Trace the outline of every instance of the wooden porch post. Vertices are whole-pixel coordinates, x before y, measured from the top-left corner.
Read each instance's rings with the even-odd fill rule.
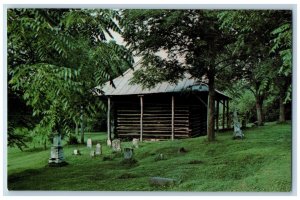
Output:
[[[172,119],[171,123],[172,129],[172,134],[171,139],[174,140],[174,97],[172,94]]]
[[[143,97],[141,94],[140,99],[140,140],[142,143],[143,137]]]
[[[110,121],[111,123],[110,118],[111,102],[110,96],[109,98],[108,96],[108,101],[107,116],[107,135],[108,133],[107,140],[107,145],[110,146],[111,146],[111,126]]]
[[[206,132],[208,132],[209,122],[209,94],[207,97],[207,123]]]
[[[227,128],[230,128],[229,119],[229,99],[227,99],[226,104],[227,104],[226,106],[227,114],[226,112],[227,116]]]
[[[222,128],[224,131],[225,127],[225,99],[223,99],[223,106],[222,119]]]
[[[217,100],[216,111],[216,129],[218,133],[219,131],[219,100]]]

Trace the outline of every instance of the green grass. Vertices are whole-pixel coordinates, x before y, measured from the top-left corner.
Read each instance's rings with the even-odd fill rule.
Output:
[[[246,139],[242,140],[232,140],[232,132],[218,133],[216,142],[208,143],[205,137],[171,141],[149,142],[143,142],[138,149],[134,149],[134,157],[138,162],[133,165],[122,164],[122,154],[114,153],[106,146],[106,133],[92,134],[87,134],[85,138],[92,137],[94,145],[98,141],[102,144],[104,153],[101,157],[91,158],[85,145],[72,146],[64,145],[65,158],[69,165],[58,168],[52,168],[47,166],[50,150],[41,150],[20,152],[18,149],[8,148],[8,190],[33,190],[104,191],[204,191],[242,191],[257,192],[261,191],[270,192],[291,192],[291,124],[276,124],[272,123],[265,126],[248,129],[244,131]],[[149,177],[158,176],[179,180],[175,185],[168,187],[157,187],[149,185]],[[72,155],[73,148],[79,148],[84,155],[78,156]],[[161,152],[167,159],[160,160],[156,158]],[[182,153],[177,151],[183,146],[187,151]],[[130,142],[124,142],[121,147],[130,146]],[[112,158],[103,162],[103,156]]]

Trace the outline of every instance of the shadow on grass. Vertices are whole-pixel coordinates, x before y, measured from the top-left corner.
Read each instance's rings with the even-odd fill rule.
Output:
[[[23,152],[31,152],[29,153],[36,152],[40,152],[50,150],[50,147],[47,147],[46,149],[43,147],[38,147],[32,148],[34,147],[29,147],[25,149],[24,148]]]
[[[124,172],[126,173],[121,174],[118,178],[119,179],[130,179],[139,177],[135,174]]]
[[[10,175],[8,175],[8,190],[13,190],[14,188],[14,184],[18,182],[22,182],[27,179],[28,179],[33,176],[35,176],[44,173],[46,169],[47,171],[48,166],[43,167],[45,168],[35,169],[28,169],[21,172]]]

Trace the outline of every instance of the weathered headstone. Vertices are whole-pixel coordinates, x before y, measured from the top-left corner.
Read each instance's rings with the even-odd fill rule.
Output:
[[[150,185],[157,186],[170,186],[175,184],[176,182],[176,180],[174,179],[169,178],[157,177],[151,177],[149,180]]]
[[[114,139],[112,142],[112,147],[113,151],[121,151],[121,141],[118,139]]]
[[[59,134],[55,134],[53,138],[53,144],[51,148],[50,158],[48,162],[50,165],[54,164],[58,164],[65,163],[63,152],[63,147],[61,145],[61,135]]]
[[[88,148],[92,148],[92,139],[90,138],[88,138],[87,142],[87,146]]]
[[[97,143],[95,153],[97,155],[101,155],[102,153],[102,148],[101,144]]]
[[[80,151],[78,149],[74,149],[73,154],[76,155],[81,155]]]
[[[165,155],[161,153],[157,155],[154,160],[156,161],[165,160],[167,159]]]
[[[90,156],[93,157],[95,156],[95,151],[93,150],[90,151]]]
[[[133,158],[133,149],[131,148],[124,148],[124,159],[128,159],[126,160],[131,159]]]
[[[161,160],[164,159],[165,155],[164,157],[164,154],[160,153],[162,154],[159,154],[159,157]]]
[[[234,129],[233,138],[236,139],[242,139],[244,138],[244,134],[242,133],[241,126],[240,122],[238,120],[237,111],[235,110],[233,114],[233,123]]]
[[[135,138],[134,138],[132,142],[133,146],[133,147],[138,148],[139,146],[139,139]]]

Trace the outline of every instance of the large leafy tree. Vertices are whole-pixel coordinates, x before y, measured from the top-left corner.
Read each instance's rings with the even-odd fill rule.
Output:
[[[132,52],[139,56],[143,57],[142,67],[135,75],[134,81],[142,84],[146,87],[150,87],[159,82],[164,81],[176,82],[179,79],[187,72],[200,81],[205,74],[208,79],[209,91],[208,116],[208,127],[207,132],[208,140],[211,141],[215,139],[214,128],[215,90],[215,78],[220,71],[219,69],[228,58],[224,55],[227,52],[225,48],[232,38],[222,32],[219,28],[219,24],[217,16],[218,11],[198,10],[123,10],[122,15],[123,19],[120,24],[124,30],[123,36]]]
[[[291,11],[285,11],[285,15],[281,15],[281,17],[278,21],[278,27],[270,33],[275,37],[272,41],[272,45],[271,52],[272,55],[277,58],[277,65],[280,66],[277,78],[274,81],[277,87],[277,90],[279,94],[279,100],[280,108],[279,121],[284,123],[285,119],[285,104],[291,101],[291,94],[292,90],[291,85],[292,79],[291,81],[292,73],[292,20]]]
[[[224,31],[236,36],[236,41],[229,46],[230,54],[238,58],[233,66],[232,64],[230,71],[225,71],[226,75],[224,76],[228,80],[227,84],[231,84],[238,79],[242,79],[245,87],[252,92],[256,100],[257,121],[259,125],[263,124],[264,117],[263,112],[263,103],[268,95],[274,95],[274,90],[279,91],[279,95],[281,100],[280,113],[282,113],[282,98],[286,93],[289,84],[291,84],[289,76],[291,71],[291,34],[290,30],[291,16],[291,11],[283,11],[267,10],[263,11],[251,10],[241,10],[239,11],[222,11],[218,16],[221,23],[221,27]],[[286,77],[282,77],[282,71],[285,71]]]
[[[27,104],[33,109],[33,115],[39,116],[40,121],[37,127],[46,127],[49,134],[55,131],[61,134],[70,127],[71,121],[78,121],[80,113],[80,106],[83,106],[84,112],[88,115],[92,115],[103,109],[101,102],[92,95],[91,89],[100,84],[110,81],[131,66],[133,61],[131,55],[124,47],[117,44],[113,41],[107,41],[107,36],[111,35],[110,31],[121,32],[115,21],[118,20],[118,12],[111,10],[57,9],[10,9],[8,12],[8,59],[9,85],[14,91],[18,91]]]

